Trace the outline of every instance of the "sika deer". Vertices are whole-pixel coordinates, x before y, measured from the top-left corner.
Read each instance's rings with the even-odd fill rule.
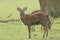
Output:
[[[25,7],[22,9],[18,7],[17,6],[17,11],[21,12],[20,13],[21,20],[24,24],[25,25],[28,27],[29,37],[30,40],[31,38],[31,27],[32,25],[36,25],[41,24],[44,28],[44,32],[43,37],[47,36],[46,37],[48,36],[48,28],[51,26],[47,24],[49,24],[49,19],[46,13],[47,12],[42,11],[42,13],[40,10],[36,12],[34,12],[35,14],[25,14],[25,11],[28,9]],[[33,13],[33,12],[32,12],[32,13]]]

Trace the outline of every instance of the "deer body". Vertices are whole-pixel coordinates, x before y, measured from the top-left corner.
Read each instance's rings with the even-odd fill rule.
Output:
[[[42,14],[42,16],[40,11],[39,10],[40,13],[34,14],[25,14],[25,12],[22,16],[21,14],[21,20],[25,25],[29,25],[27,24],[31,25],[35,25],[36,24],[37,25],[42,23],[44,18],[46,17],[41,17],[44,15],[45,16],[47,15]]]
[[[48,26],[49,20],[47,14],[43,11],[38,10],[34,12],[31,12],[35,14],[25,14],[25,12],[23,12],[27,9],[25,8],[22,9],[18,7],[17,9],[20,13],[21,20],[24,24],[25,25],[28,27],[29,37],[30,40],[31,36],[31,27],[32,25],[36,25],[41,24],[44,28],[44,33],[43,37],[48,36],[48,30],[49,24]]]

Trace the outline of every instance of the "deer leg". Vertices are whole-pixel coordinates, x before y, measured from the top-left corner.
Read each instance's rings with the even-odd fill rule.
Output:
[[[29,38],[30,40],[31,38],[31,26],[28,26]]]
[[[41,25],[41,29],[42,31],[42,27]]]
[[[43,39],[45,37],[46,33],[46,28],[44,26],[44,30]]]
[[[46,27],[46,38],[48,35],[48,27]]]
[[[44,28],[44,33],[43,37],[47,36],[46,37],[49,35],[48,34],[48,26],[47,26],[45,27]]]
[[[35,27],[33,26],[31,30],[33,31],[31,32],[35,31]]]

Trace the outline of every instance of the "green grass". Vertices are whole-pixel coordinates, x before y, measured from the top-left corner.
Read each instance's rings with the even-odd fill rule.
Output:
[[[19,12],[17,11],[17,6],[23,8],[23,7],[27,7],[27,10],[26,13],[31,13],[32,11],[37,10],[41,8],[39,6],[38,0],[0,0],[0,17],[1,19],[18,19],[19,18]],[[12,14],[12,17],[9,18],[6,18],[8,15]],[[17,5],[17,6],[16,6]]]
[[[27,8],[26,14],[27,13],[31,13],[32,11],[40,9],[38,0],[0,0],[0,20],[9,19],[19,19],[19,13],[16,8],[17,8],[16,4],[20,7],[22,8],[26,6]],[[0,40],[29,40],[28,37],[28,30],[26,26],[20,21],[21,22],[17,21],[19,22],[14,22],[4,23],[0,23]],[[49,36],[46,38],[41,37],[43,36],[43,30],[41,31],[40,25],[36,25],[35,29],[37,30],[34,32],[32,32],[31,37],[32,37],[31,40],[60,40],[60,18],[56,19],[55,18],[53,25],[52,24],[52,28],[53,29],[49,30]],[[9,15],[12,14],[12,16],[8,18],[5,18]],[[35,36],[36,35],[38,36]]]

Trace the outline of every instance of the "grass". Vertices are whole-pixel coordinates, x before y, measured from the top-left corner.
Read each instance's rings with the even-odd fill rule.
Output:
[[[37,0],[32,0],[31,2],[30,0],[2,0],[0,1],[1,3],[0,3],[0,17],[1,19],[11,19],[12,18],[12,19],[18,19],[19,18],[19,12],[17,11],[17,9],[16,10],[17,6],[23,8],[23,7],[27,7],[27,10],[26,13],[30,13],[35,10],[41,9],[39,8],[39,4]],[[9,18],[6,18],[8,15],[12,14],[12,17]],[[16,6],[16,5],[18,5]],[[37,7],[37,8],[36,8]]]
[[[27,13],[31,13],[32,11],[40,9],[39,5],[38,0],[0,0],[0,20],[11,19],[19,19],[19,13],[16,8],[17,8],[16,4],[20,7],[22,8],[26,6],[27,8],[26,14]],[[2,23],[0,23],[0,40],[29,40],[28,37],[28,31],[26,26],[20,21],[21,22],[18,21],[16,22]],[[49,36],[46,38],[42,38],[43,34],[43,29],[42,32],[40,27],[39,26],[41,25],[36,25],[35,29],[37,30],[34,32],[32,32],[31,36],[32,34],[32,36],[31,40],[60,40],[60,20],[59,22],[60,18],[56,18],[58,19],[55,19],[53,25],[52,24],[52,28],[53,29],[49,30]],[[10,14],[12,14],[12,16],[8,18],[6,17],[10,15]],[[35,36],[36,35],[38,36]]]

